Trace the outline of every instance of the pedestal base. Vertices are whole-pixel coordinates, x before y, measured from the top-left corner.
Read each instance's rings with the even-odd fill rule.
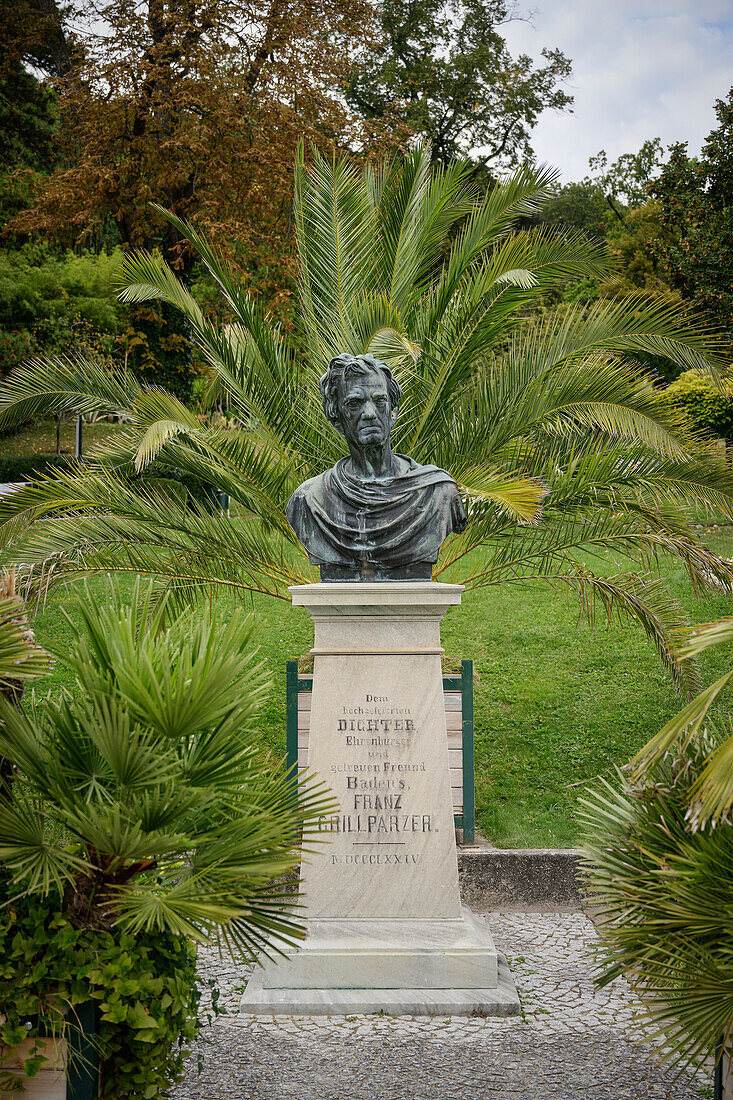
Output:
[[[303,944],[262,968],[250,983],[241,1006],[246,1013],[314,1013],[387,1012],[393,1014],[516,1014],[520,1005],[506,966],[499,972],[497,953],[487,924],[460,904],[450,767],[441,665],[440,622],[449,607],[460,603],[461,587],[427,581],[392,581],[380,583],[326,583],[291,587],[293,604],[307,607],[315,626],[308,768],[329,786],[337,802],[336,811],[319,818],[317,833],[321,841],[302,860],[301,896],[307,931]]]
[[[458,920],[380,920],[374,921],[320,920],[309,923],[306,941],[286,957],[267,962],[252,975],[241,1003],[242,1012],[265,1013],[340,1014],[378,1012],[413,1015],[457,1014],[513,1015],[519,1013],[519,1000],[505,960],[497,954],[487,923],[464,907]]]
[[[503,1017],[519,1015],[521,1010],[519,998],[505,959],[500,953],[497,957],[498,967],[498,983],[494,988],[444,989],[333,989],[263,989],[262,984],[262,971],[259,967],[250,978],[240,1006],[241,1013],[257,1015],[344,1015],[378,1013],[389,1015],[447,1015],[464,1016],[479,1015]]]
[[[497,984],[497,954],[487,923],[464,907],[458,919],[315,919],[308,922],[306,939],[297,948],[263,967],[263,988],[315,989],[369,989],[422,988],[435,990],[453,988],[491,988]]]

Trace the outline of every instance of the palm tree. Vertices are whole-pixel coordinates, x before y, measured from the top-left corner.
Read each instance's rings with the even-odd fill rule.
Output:
[[[636,780],[652,782],[660,765],[669,753],[684,754],[689,747],[699,745],[701,739],[710,738],[710,712],[733,676],[732,668],[695,697],[656,734],[639,752],[632,763]],[[687,817],[693,830],[725,823],[730,829],[730,812],[733,807],[733,733],[723,738],[718,732],[708,756],[701,761],[694,780],[687,788],[688,798]],[[714,622],[693,627],[680,633],[682,642],[678,650],[680,660],[690,659],[714,646],[728,644],[733,641],[733,618],[728,617]],[[730,728],[730,712],[728,708],[728,724]]]
[[[321,414],[317,379],[337,352],[373,352],[397,371],[405,394],[393,443],[418,461],[432,461],[451,471],[467,501],[470,526],[447,542],[433,576],[474,587],[536,580],[573,590],[591,610],[596,601],[639,619],[685,690],[696,687],[695,672],[675,658],[672,631],[682,620],[662,581],[648,574],[659,553],[681,559],[696,584],[731,580],[731,568],[701,546],[688,522],[690,507],[733,515],[731,473],[713,443],[685,428],[634,358],[639,353],[662,354],[689,369],[715,371],[723,362],[714,339],[679,306],[640,295],[532,319],[531,308],[548,289],[572,277],[600,275],[608,266],[604,250],[580,234],[516,229],[517,219],[535,211],[549,194],[555,175],[545,168],[527,167],[483,196],[473,192],[467,165],[431,168],[429,150],[422,146],[386,165],[361,170],[345,159],[296,159],[295,220],[299,252],[299,320],[294,334],[278,329],[196,229],[161,210],[184,237],[218,286],[231,322],[221,327],[207,318],[173,271],[154,253],[126,255],[119,278],[125,301],[163,300],[181,309],[211,370],[210,401],[225,393],[233,414],[255,429],[237,434],[211,428],[169,394],[83,358],[35,360],[18,367],[0,388],[0,428],[59,407],[82,413],[125,410],[130,426],[118,439],[97,450],[86,464],[44,476],[0,504],[0,536],[8,559],[24,563],[37,583],[108,570],[153,576],[182,603],[215,589],[287,598],[287,586],[315,577],[284,516],[284,504],[298,483],[329,466],[343,453],[342,440]],[[173,479],[184,473],[230,495],[237,518],[184,503]],[[590,554],[610,551],[635,558],[636,572],[605,576],[584,564]]]
[[[0,696],[0,753],[15,766],[19,777],[9,798],[0,801],[0,862],[19,895],[55,895],[66,917],[78,928],[139,933],[167,932],[197,940],[217,940],[250,958],[303,934],[289,891],[273,882],[299,862],[298,838],[305,831],[306,847],[317,818],[333,806],[324,787],[293,779],[261,759],[255,715],[269,684],[263,666],[253,659],[251,620],[238,610],[228,621],[185,613],[166,626],[166,602],[152,606],[150,590],[141,594],[138,583],[131,598],[110,584],[102,594],[80,593],[76,608],[84,629],[76,634],[70,652],[57,652],[76,674],[74,690],[63,689],[59,697],[27,700],[23,714]]]

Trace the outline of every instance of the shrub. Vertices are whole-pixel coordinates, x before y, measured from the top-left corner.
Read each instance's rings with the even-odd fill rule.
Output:
[[[665,397],[686,413],[698,428],[706,429],[728,439],[733,438],[733,391],[729,386],[724,389],[719,388],[709,376],[694,370],[690,370],[682,373],[665,391]]]
[[[32,478],[35,474],[48,472],[51,467],[63,467],[68,464],[69,456],[47,455],[37,454],[30,456],[20,456],[12,455],[0,457],[0,482],[7,483],[27,481]]]
[[[658,1043],[677,1059],[688,1061],[713,1052],[721,1036],[729,1049],[733,1032],[733,930],[730,917],[733,907],[733,827],[728,820],[696,829],[689,820],[690,793],[709,756],[725,738],[710,731],[694,740],[680,755],[667,754],[653,771],[636,782],[619,772],[617,787],[605,782],[583,800],[584,845],[595,920],[603,951],[599,977],[600,985],[624,975],[645,1005],[641,1020]]]
[[[40,354],[65,354],[81,350],[90,355],[115,356],[149,383],[159,385],[185,400],[190,396],[193,381],[205,367],[200,357],[193,359],[186,323],[169,307],[129,306],[118,302],[113,277],[122,257],[122,250],[71,252],[58,256],[35,244],[20,249],[0,249],[0,378],[24,359]],[[194,281],[198,292],[207,292],[201,278]]]
[[[184,1060],[198,1029],[199,990],[195,978],[195,950],[185,938],[165,932],[131,935],[116,929],[105,931],[75,928],[63,913],[60,896],[9,898],[14,891],[7,880],[0,882],[0,897],[5,904],[0,913],[0,1003],[3,1021],[0,1027],[0,1092],[19,1083],[2,1065],[2,1048],[11,1048],[23,1040],[68,1032],[79,1007],[92,1000],[98,1013],[95,1043],[100,1057],[101,1096],[121,1100],[157,1097],[182,1077]],[[40,1069],[44,1059],[41,1047],[26,1060],[25,1071],[30,1078]]]
[[[48,353],[65,352],[83,346],[94,352],[109,354],[113,349],[115,336],[121,331],[123,309],[116,300],[111,280],[122,256],[119,248],[110,254],[86,252],[79,255],[71,252],[60,258],[35,247],[0,251],[0,376],[23,358],[41,351]]]

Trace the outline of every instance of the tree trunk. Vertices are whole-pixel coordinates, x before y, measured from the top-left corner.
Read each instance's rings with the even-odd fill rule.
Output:
[[[46,31],[44,42],[51,64],[53,75],[65,78],[72,68],[73,60],[64,25],[66,11],[62,14],[56,0],[36,0],[36,6],[38,10],[46,19]]]
[[[56,415],[56,455],[61,456],[61,433],[62,413],[58,412]]]

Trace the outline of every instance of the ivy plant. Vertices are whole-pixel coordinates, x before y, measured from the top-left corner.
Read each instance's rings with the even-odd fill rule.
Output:
[[[59,897],[25,897],[6,903],[12,888],[7,878],[0,886],[6,902],[0,920],[0,1093],[22,1091],[22,1081],[7,1067],[15,1048],[24,1040],[59,1035],[74,1029],[79,1007],[92,1000],[97,1010],[96,1044],[100,1063],[100,1096],[121,1100],[158,1097],[181,1077],[186,1056],[199,1028],[200,988],[196,980],[194,946],[185,938],[166,931],[134,935],[115,929],[110,931],[76,928],[62,912]],[[44,1043],[31,1044],[24,1064],[25,1078],[35,1077],[46,1061]]]

